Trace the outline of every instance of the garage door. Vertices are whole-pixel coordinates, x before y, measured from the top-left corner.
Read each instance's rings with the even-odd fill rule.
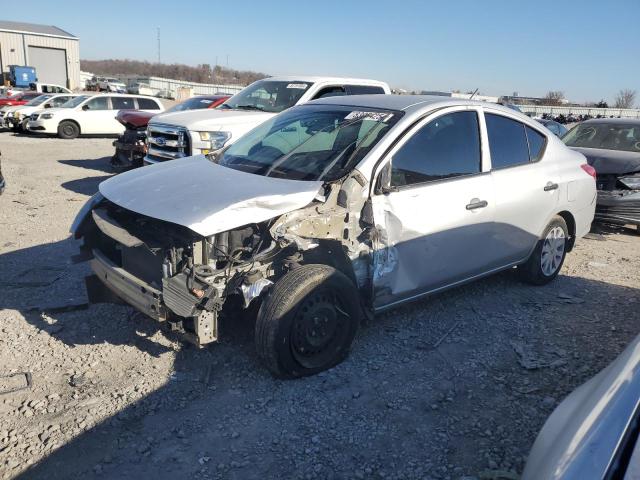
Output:
[[[67,76],[66,53],[64,49],[58,49],[28,46],[28,65],[35,68],[37,77],[39,82],[67,86]]]

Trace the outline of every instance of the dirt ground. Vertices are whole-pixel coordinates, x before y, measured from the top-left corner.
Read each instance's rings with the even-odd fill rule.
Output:
[[[535,288],[519,283],[511,271],[391,311],[362,326],[347,362],[319,376],[293,381],[275,381],[259,363],[253,348],[251,324],[239,320],[223,325],[222,342],[200,350],[159,333],[156,324],[127,307],[105,304],[85,306],[83,279],[88,267],[72,258],[79,250],[67,231],[78,209],[110,173],[107,160],[112,153],[111,139],[63,140],[22,136],[0,131],[1,164],[8,184],[0,205],[0,479],[149,478],[240,479],[290,478],[299,479],[448,479],[517,478],[538,431],[551,411],[568,393],[613,360],[640,330],[640,236],[633,230],[604,228],[577,243],[558,278],[548,286]],[[10,393],[6,390],[26,385],[24,372],[31,373],[32,386]]]

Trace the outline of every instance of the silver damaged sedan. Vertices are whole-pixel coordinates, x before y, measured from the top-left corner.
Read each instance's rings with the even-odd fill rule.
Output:
[[[347,356],[361,317],[516,266],[522,279],[536,286],[555,279],[576,239],[587,233],[595,213],[595,172],[582,155],[569,149],[544,126],[513,110],[493,104],[424,96],[364,95],[321,99],[283,112],[213,155],[191,157],[131,171],[105,181],[77,217],[71,230],[82,242],[96,276],[86,279],[91,298],[114,298],[127,303],[199,345],[215,342],[220,336],[219,321],[233,323],[242,309],[256,316],[255,339],[258,353],[272,374],[289,378],[313,374],[334,366]]]

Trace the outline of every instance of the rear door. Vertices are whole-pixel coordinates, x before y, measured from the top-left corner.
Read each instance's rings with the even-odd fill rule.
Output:
[[[484,115],[491,159],[491,176],[496,197],[495,216],[495,239],[504,257],[504,264],[522,261],[529,255],[550,219],[556,213],[559,200],[559,174],[556,164],[545,153],[547,138],[541,130],[535,129],[500,111],[485,108]]]
[[[492,242],[494,207],[492,183],[484,162],[480,124],[480,113],[476,108],[456,107],[442,110],[420,122],[410,130],[390,153],[390,172],[388,181],[388,188],[372,197],[373,211],[378,237],[375,241],[374,270],[374,306],[381,307],[460,282],[495,268],[498,255]],[[389,171],[388,164],[380,171]]]

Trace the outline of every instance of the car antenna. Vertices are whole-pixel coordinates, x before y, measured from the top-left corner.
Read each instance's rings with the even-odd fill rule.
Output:
[[[469,98],[469,100],[472,100],[474,96],[475,96],[479,89],[480,88],[476,88],[473,92]]]

